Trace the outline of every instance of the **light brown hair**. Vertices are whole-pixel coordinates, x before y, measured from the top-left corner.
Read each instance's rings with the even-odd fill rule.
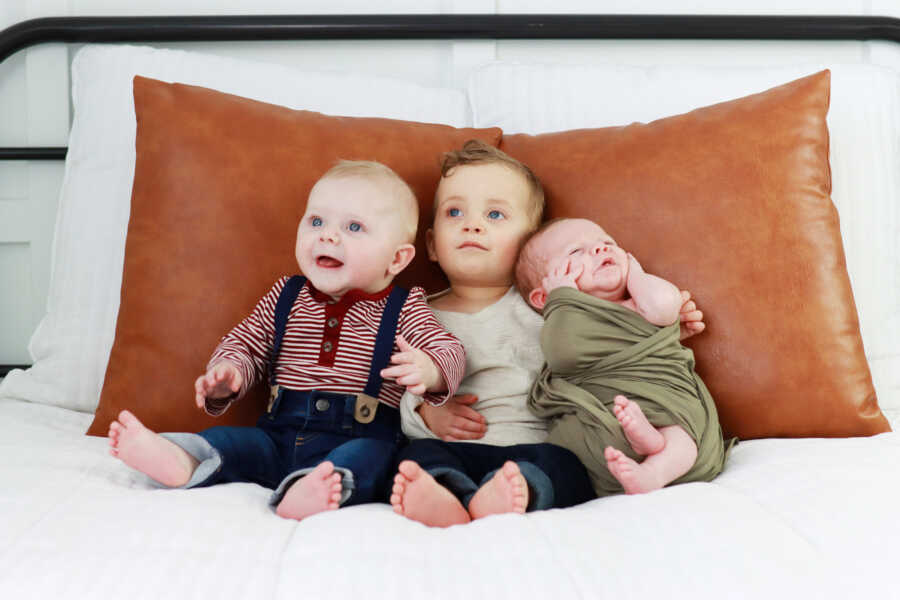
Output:
[[[466,141],[461,149],[450,151],[443,154],[441,162],[441,178],[449,177],[453,169],[459,166],[497,164],[504,165],[523,177],[530,192],[529,199],[528,214],[533,229],[537,229],[542,219],[545,205],[544,191],[541,182],[528,166],[497,148],[476,139]]]

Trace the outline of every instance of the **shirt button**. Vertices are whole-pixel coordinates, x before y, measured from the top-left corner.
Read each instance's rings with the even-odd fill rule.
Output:
[[[320,412],[326,412],[330,407],[330,402],[325,399],[318,399],[315,404],[315,408]]]
[[[331,341],[327,341],[323,344],[322,348],[325,353],[327,353],[331,352],[332,348],[333,347]]]
[[[327,322],[327,326],[330,328],[336,327],[337,326],[339,322],[337,318],[333,317],[329,318]]]

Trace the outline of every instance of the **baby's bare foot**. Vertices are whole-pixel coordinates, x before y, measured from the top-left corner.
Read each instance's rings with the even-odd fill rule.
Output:
[[[529,493],[527,483],[516,462],[508,461],[496,472],[492,478],[479,489],[472,498],[469,504],[469,512],[473,519],[477,519],[494,514],[499,514],[512,512],[521,514],[525,512],[528,502]]]
[[[610,446],[605,449],[605,456],[610,473],[621,483],[626,494],[646,493],[661,488],[662,485],[655,473],[644,467],[627,456],[619,450]]]
[[[390,500],[395,512],[429,526],[438,527],[448,527],[452,525],[470,522],[470,516],[458,499],[446,488],[441,485],[428,473],[413,461],[406,460],[400,463],[395,479]]]
[[[111,454],[117,457],[131,467],[145,474],[166,486],[177,487],[187,483],[198,463],[196,459],[180,447],[147,428],[130,411],[124,410],[118,415],[118,420],[111,422],[108,435]]]
[[[629,400],[624,396],[619,395],[614,398],[614,413],[621,425],[627,439],[636,453],[646,456],[660,452],[665,446],[665,439],[659,431],[649,422],[637,403]]]
[[[276,514],[284,518],[299,520],[317,513],[337,509],[341,498],[342,478],[340,472],[335,472],[333,463],[329,461],[324,461],[291,485],[276,508]]]

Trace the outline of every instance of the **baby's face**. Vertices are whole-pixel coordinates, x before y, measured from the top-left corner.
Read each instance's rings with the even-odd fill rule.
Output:
[[[568,260],[573,267],[581,266],[583,271],[576,281],[579,290],[599,298],[610,300],[618,300],[625,296],[629,265],[627,253],[596,223],[585,219],[568,219],[550,226],[537,240],[537,254],[544,260],[538,260],[548,268],[552,266]]]
[[[359,177],[327,178],[317,183],[310,194],[305,213],[299,224],[296,245],[296,258],[301,271],[317,289],[336,298],[353,289],[360,289],[368,293],[375,293],[385,288],[396,274],[388,271],[398,249],[406,243],[403,227],[404,219],[396,214],[402,203],[396,201],[384,183]]]
[[[485,287],[511,286],[518,250],[531,228],[529,214],[530,190],[524,176],[501,164],[458,165],[440,182],[437,193],[434,225],[427,237],[429,257],[438,262],[452,284]]]

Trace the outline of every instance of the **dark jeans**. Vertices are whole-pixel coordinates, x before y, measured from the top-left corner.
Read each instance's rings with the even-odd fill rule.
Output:
[[[431,439],[412,440],[398,455],[398,463],[403,460],[412,460],[434,477],[439,483],[451,491],[466,507],[477,489],[489,480],[507,460],[517,463],[529,486],[529,498],[528,511],[568,507],[588,501],[596,497],[584,466],[572,452],[562,447],[547,443],[500,446],[463,442],[449,442]]]
[[[352,419],[354,396],[324,392],[308,392],[294,397],[282,399],[278,412],[260,417],[256,427],[214,427],[195,434],[162,434],[195,457],[200,463],[187,487],[196,487],[231,482],[252,482],[276,490],[270,503],[277,504],[290,485],[325,460],[331,461],[342,475],[342,506],[371,502],[387,502],[396,454],[403,437],[400,431],[398,410],[381,404],[372,423],[363,425]]]

